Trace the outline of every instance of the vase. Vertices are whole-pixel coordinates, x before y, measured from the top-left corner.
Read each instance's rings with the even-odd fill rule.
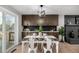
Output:
[[[39,32],[39,35],[42,36],[42,32]]]
[[[64,36],[60,35],[59,36],[59,41],[64,41]]]

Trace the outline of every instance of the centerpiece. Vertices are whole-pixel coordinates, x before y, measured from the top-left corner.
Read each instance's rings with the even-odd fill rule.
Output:
[[[43,29],[42,26],[39,26],[39,30],[38,28],[37,31],[39,34],[39,35],[43,35],[42,34]]]

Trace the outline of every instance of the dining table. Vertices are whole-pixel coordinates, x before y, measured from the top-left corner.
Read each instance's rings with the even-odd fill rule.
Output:
[[[41,35],[34,36],[32,35],[29,35],[25,36],[22,42],[22,52],[24,52],[24,45],[25,43],[29,43],[31,41],[27,39],[33,38],[37,40],[34,40],[34,43],[41,43],[42,44],[47,42],[47,40],[40,40],[46,38],[44,37],[49,37],[47,38],[51,39],[51,43],[57,44],[56,45],[56,53],[58,53],[59,48],[58,50],[59,46],[59,41],[55,39],[58,39],[54,36],[50,35],[45,36]],[[25,41],[25,39],[26,39],[26,40]]]

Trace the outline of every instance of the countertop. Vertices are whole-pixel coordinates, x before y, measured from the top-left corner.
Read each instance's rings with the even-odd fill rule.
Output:
[[[21,31],[24,32],[39,32],[37,31]],[[57,31],[41,31],[44,32],[59,32]]]

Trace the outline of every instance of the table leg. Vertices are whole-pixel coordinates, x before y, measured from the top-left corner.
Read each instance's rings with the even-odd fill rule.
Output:
[[[59,42],[56,42],[56,53],[58,53],[58,52],[59,48],[58,50],[59,46]]]
[[[22,54],[24,51],[24,42],[22,42]]]

